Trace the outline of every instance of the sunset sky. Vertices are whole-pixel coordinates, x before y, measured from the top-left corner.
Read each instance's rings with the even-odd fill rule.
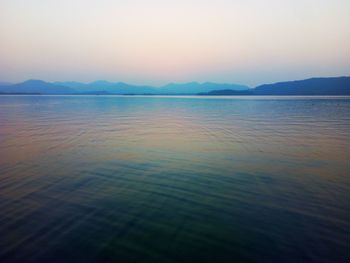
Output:
[[[49,81],[59,80],[92,81],[98,79],[102,79],[140,84],[162,85],[168,82],[207,81],[241,83],[253,86],[257,84],[316,76],[331,76],[350,75],[350,0],[217,0],[213,1],[199,0],[178,0],[174,1],[162,0],[114,0],[0,0],[0,81],[21,81],[32,78],[37,78]]]

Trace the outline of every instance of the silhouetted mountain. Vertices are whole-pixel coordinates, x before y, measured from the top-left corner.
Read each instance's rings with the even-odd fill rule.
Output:
[[[133,94],[156,93],[157,89],[149,86],[142,86],[132,85],[121,82],[117,82],[115,83],[102,80],[92,82],[88,83],[74,82],[54,82],[61,85],[73,88],[78,92],[85,93],[93,94],[95,92],[99,94],[103,92],[110,94],[129,94],[129,93]]]
[[[28,80],[26,81],[21,83],[5,86],[0,87],[0,92],[3,93],[22,93],[27,94],[25,93],[32,94],[34,93],[39,94],[66,94],[75,93],[74,89],[67,87],[57,85],[39,80]]]
[[[256,87],[254,91],[254,95],[350,95],[350,77],[336,77],[332,78],[313,78],[305,80],[294,81],[263,85]]]
[[[205,96],[230,96],[234,95],[236,96],[249,95],[253,95],[253,94],[252,90],[236,90],[226,89],[224,90],[215,90],[208,92],[202,93],[198,93],[198,95]]]
[[[198,95],[206,95],[210,96],[223,95],[340,95],[350,95],[350,77],[335,77],[331,78],[313,78],[304,80],[284,82],[281,82],[273,84],[267,84],[259,86],[254,89],[243,91],[235,91],[230,89],[218,90],[202,93],[198,93]]]
[[[70,88],[77,89],[85,86],[86,84],[86,83],[71,81],[64,82],[60,82],[56,81],[58,82],[53,82],[53,84],[61,86],[69,87]]]
[[[104,90],[113,86],[115,83],[110,82],[102,80],[98,80],[93,82],[88,83],[78,82],[73,81],[61,82],[54,82],[54,84],[56,84],[72,88],[77,90],[82,89],[86,91],[91,92],[92,90],[99,91]]]
[[[220,84],[208,82],[204,83],[193,82],[180,84],[175,83],[171,83],[164,86],[158,88],[149,86],[144,86],[132,85],[121,82],[116,82],[116,83],[100,80],[89,83],[71,82],[55,82],[55,84],[59,84],[63,86],[74,88],[77,92],[88,93],[99,92],[103,91],[112,94],[175,94],[187,94],[191,95],[196,94],[200,92],[208,92],[214,90],[223,89],[242,90],[246,90],[249,88],[243,85],[227,84]]]
[[[104,88],[104,90],[110,93],[117,94],[141,94],[148,93],[152,94],[157,92],[157,89],[149,86],[144,86],[132,85],[121,82],[117,82],[119,83],[114,83],[112,86]]]
[[[0,82],[0,93],[10,94],[114,94],[123,95],[127,94],[138,95],[192,95],[197,94],[210,96],[211,95],[350,95],[350,77],[335,77],[333,78],[315,78],[304,80],[277,83],[273,84],[267,84],[259,86],[254,89],[250,89],[246,86],[233,84],[222,84],[207,82],[203,83],[193,82],[181,84],[171,83],[162,87],[156,88],[157,87],[132,85],[121,82],[116,83],[100,80],[89,83],[73,82],[58,82],[50,83],[39,80],[30,80],[17,84],[11,84]]]
[[[215,90],[221,90],[225,89],[236,90],[247,90],[250,88],[248,87],[243,85],[231,84],[221,84],[209,82],[202,83],[194,82],[189,82],[191,83],[187,83],[181,84],[171,83],[162,87],[158,89],[159,92],[165,94],[195,94],[209,92]]]

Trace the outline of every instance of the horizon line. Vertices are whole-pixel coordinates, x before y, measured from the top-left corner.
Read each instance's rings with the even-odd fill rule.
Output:
[[[176,82],[171,81],[161,85],[138,84],[134,84],[130,82],[118,81],[112,81],[104,79],[98,79],[91,81],[68,80],[58,81],[49,81],[44,79],[36,78],[31,78],[23,80],[18,82],[4,81],[0,81],[0,83],[5,83],[8,85],[14,85],[22,83],[29,81],[42,81],[47,83],[51,83],[51,84],[68,82],[87,85],[92,84],[98,82],[106,82],[112,84],[125,84],[135,86],[145,87],[158,88],[162,88],[169,85],[175,85],[198,84],[200,85],[207,84],[232,85],[245,86],[251,89],[262,85],[271,84],[275,84],[283,82],[291,82],[307,80],[314,79],[320,79],[339,78],[343,78],[350,77],[350,73],[349,75],[343,75],[324,77],[316,76],[310,76],[310,77],[291,80],[278,81],[272,82],[266,82],[253,86],[245,84],[233,82],[227,82],[205,81],[198,81]]]

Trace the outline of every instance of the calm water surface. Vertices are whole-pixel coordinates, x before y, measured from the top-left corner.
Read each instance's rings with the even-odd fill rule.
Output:
[[[78,96],[0,96],[0,262],[7,262],[205,262],[350,262],[350,98],[246,97],[240,98]]]

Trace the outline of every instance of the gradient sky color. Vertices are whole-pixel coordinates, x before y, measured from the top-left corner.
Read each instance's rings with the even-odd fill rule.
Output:
[[[161,0],[113,0],[0,0],[0,80],[13,82],[33,78],[43,79],[48,81],[61,80],[90,81],[100,79],[157,85],[161,85],[170,82],[203,81],[229,82],[253,85],[291,79],[299,79],[315,76],[329,76],[350,75],[350,0],[342,0],[179,0],[175,1]]]

